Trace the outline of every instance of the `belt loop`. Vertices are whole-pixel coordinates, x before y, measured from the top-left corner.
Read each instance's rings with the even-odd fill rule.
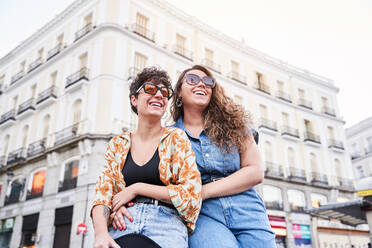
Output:
[[[158,206],[158,200],[154,199],[154,205],[157,206]]]

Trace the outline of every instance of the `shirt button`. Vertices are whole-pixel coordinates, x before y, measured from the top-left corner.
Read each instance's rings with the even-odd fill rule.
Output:
[[[210,156],[209,153],[206,153],[205,156],[206,157],[208,158]]]

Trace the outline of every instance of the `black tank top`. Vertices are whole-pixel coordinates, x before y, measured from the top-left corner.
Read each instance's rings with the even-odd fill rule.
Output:
[[[158,168],[159,167],[160,159],[157,148],[156,151],[151,159],[145,165],[141,166],[137,165],[133,160],[131,155],[131,151],[129,150],[122,172],[126,186],[130,186],[132,184],[139,182],[151,184],[156,185],[164,186],[163,182],[160,180],[160,176]]]

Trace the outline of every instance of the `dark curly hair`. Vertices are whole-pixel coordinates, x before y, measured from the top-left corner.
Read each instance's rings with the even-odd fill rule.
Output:
[[[130,85],[129,91],[130,90],[129,96],[131,107],[134,113],[138,115],[137,108],[133,106],[131,100],[131,96],[133,95],[137,97],[138,92],[137,94],[136,92],[145,82],[149,82],[150,81],[155,84],[159,84],[161,83],[165,86],[171,89],[172,87],[170,78],[166,71],[163,70],[157,67],[152,67],[144,68],[141,72],[137,74],[137,75]]]

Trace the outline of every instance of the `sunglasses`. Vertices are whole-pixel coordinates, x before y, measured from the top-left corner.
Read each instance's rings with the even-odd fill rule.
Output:
[[[136,92],[137,95],[142,88],[143,88],[145,93],[152,95],[156,95],[159,89],[159,92],[160,90],[162,96],[168,98],[168,101],[173,95],[173,90],[165,86],[158,86],[148,82],[145,82]]]
[[[191,85],[197,85],[201,80],[207,87],[214,88],[216,84],[216,83],[214,79],[210,77],[206,76],[201,78],[197,75],[193,74],[187,74],[185,75],[186,83],[187,83]]]

